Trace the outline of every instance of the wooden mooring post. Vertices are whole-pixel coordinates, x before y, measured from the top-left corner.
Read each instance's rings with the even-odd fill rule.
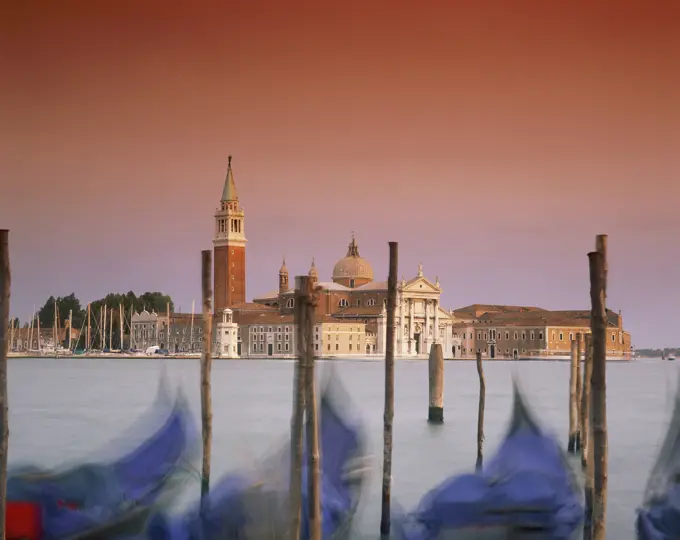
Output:
[[[588,254],[589,259],[592,309],[591,314],[591,326],[593,354],[591,385],[591,405],[592,439],[589,443],[593,449],[593,495],[592,540],[604,540],[606,536],[606,526],[608,447],[606,406],[606,340],[607,318],[606,312],[607,262],[606,258],[607,248],[607,235],[598,235],[596,242],[597,251]]]
[[[397,293],[398,256],[398,242],[389,242],[389,268],[388,275],[386,336],[385,359],[385,392],[384,415],[384,428],[383,432],[384,442],[381,515],[380,530],[381,537],[388,538],[390,534],[391,522],[391,482],[394,405],[394,364],[395,342],[395,316]]]
[[[5,540],[6,506],[6,501],[7,460],[9,431],[8,422],[7,368],[7,359],[9,343],[7,338],[9,322],[11,277],[9,250],[9,231],[2,229],[0,233],[0,438],[0,539]]]
[[[581,414],[582,404],[583,384],[582,375],[582,364],[581,364],[583,345],[583,334],[579,332],[575,335],[576,341],[576,356],[577,360],[576,365],[577,369],[576,384],[576,403],[577,415],[576,419],[577,429],[575,444],[575,451],[577,452],[581,450],[582,439],[581,424],[582,412]]]
[[[477,436],[477,451],[476,470],[481,471],[483,464],[484,420],[485,398],[485,381],[482,360],[482,354],[478,351],[476,354],[476,362],[479,379],[480,393],[479,391],[478,413]]]
[[[593,359],[592,352],[592,338],[591,334],[585,334],[585,357],[583,373],[583,394],[582,399],[581,422],[582,445],[581,448],[581,460],[585,478],[584,487],[584,500],[585,506],[583,540],[592,540],[593,490],[593,466],[592,437],[590,418],[591,390],[591,383]]]
[[[576,340],[572,338],[571,343],[570,383],[569,400],[569,434],[567,451],[572,455],[576,450],[576,445],[578,429],[578,408],[577,404],[578,396],[577,392],[578,386],[578,369],[579,357],[577,349],[578,345]]]
[[[320,460],[318,426],[316,403],[315,378],[315,358],[313,336],[313,330],[315,319],[316,296],[314,290],[314,282],[310,276],[298,276],[296,280],[298,295],[299,312],[304,312],[304,316],[299,334],[304,337],[299,345],[300,351],[299,360],[305,371],[304,380],[305,385],[304,400],[304,407],[306,415],[307,454],[308,460],[307,467],[309,536],[310,540],[321,540],[322,532],[322,518],[320,500]]]
[[[307,348],[305,343],[306,335],[305,329],[307,312],[303,295],[302,284],[303,278],[296,278],[295,308],[294,317],[296,332],[297,359],[295,363],[294,374],[293,410],[291,421],[291,452],[289,494],[289,505],[290,516],[288,540],[296,540],[300,539],[301,523],[302,489],[303,441],[303,435],[305,404],[305,392],[306,386],[305,382],[306,372],[304,368],[304,360]]]
[[[438,343],[433,343],[430,348],[429,361],[429,395],[428,422],[435,424],[442,424],[444,419],[443,410],[444,374],[444,361],[442,345]]]
[[[202,276],[203,324],[203,342],[201,366],[201,399],[203,456],[201,480],[201,503],[207,502],[207,496],[209,492],[210,480],[211,458],[212,428],[211,376],[212,352],[212,285],[211,281],[212,263],[212,253],[209,249],[201,252]],[[168,321],[168,335],[169,333],[169,319]]]

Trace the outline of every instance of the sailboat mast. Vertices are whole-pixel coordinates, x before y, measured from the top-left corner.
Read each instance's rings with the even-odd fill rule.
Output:
[[[102,308],[103,312],[103,316],[102,331],[101,329],[102,335],[102,341],[101,346],[102,352],[106,347],[106,330],[107,316],[107,312],[108,310],[106,305],[104,304]]]
[[[54,309],[53,332],[53,346],[55,358],[57,355],[57,322],[58,318],[57,309],[57,303],[55,299],[54,305]]]
[[[123,306],[121,302],[119,305],[119,309],[120,331],[120,351],[122,352],[124,348],[124,325],[123,310]]]
[[[192,310],[191,314],[190,333],[190,350],[193,354],[194,350],[193,341],[194,323],[195,301],[196,300],[192,300]]]
[[[72,349],[72,310],[69,310],[69,323],[68,346],[70,352]]]
[[[131,305],[130,312],[129,328],[129,348],[130,350],[134,348],[133,342],[134,338],[133,339],[132,324],[132,320],[134,312],[134,305]]]
[[[112,349],[112,340],[113,320],[113,309],[112,307],[110,311],[109,324],[109,351],[113,350]]]
[[[87,308],[87,325],[86,340],[85,351],[89,351],[91,343],[91,304],[88,303]]]
[[[41,354],[41,345],[40,326],[40,322],[39,315],[36,320],[37,324],[37,341],[38,353]]]
[[[16,322],[15,318],[12,318],[10,322],[10,336],[9,351],[13,350],[14,337],[15,331],[15,322]]]
[[[167,326],[167,345],[166,349],[170,352],[170,337],[171,333],[170,326],[170,305],[168,301],[166,304]]]
[[[29,342],[27,350],[32,350],[33,346],[33,329],[35,321],[35,307],[34,305],[33,314],[30,322],[29,329]]]

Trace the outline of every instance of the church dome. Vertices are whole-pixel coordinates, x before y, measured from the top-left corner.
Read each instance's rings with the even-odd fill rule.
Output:
[[[349,245],[347,255],[338,261],[335,265],[333,270],[332,279],[335,282],[352,288],[358,286],[371,282],[374,276],[372,267],[370,263],[359,255],[358,247],[354,235]]]

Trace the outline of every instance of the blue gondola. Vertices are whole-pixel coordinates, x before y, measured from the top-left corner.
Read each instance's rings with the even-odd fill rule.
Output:
[[[672,418],[663,443],[648,482],[642,506],[638,511],[636,524],[637,536],[638,540],[672,540],[680,538],[680,386],[676,393],[675,403]]]
[[[284,537],[288,527],[290,513],[287,511],[290,452],[288,444],[283,451],[268,460],[254,473],[227,475],[212,488],[203,508],[198,504],[185,514],[174,518],[159,514],[150,520],[145,538],[152,540],[216,540]],[[340,412],[343,391],[337,381],[329,385],[323,395],[319,412],[321,468],[321,497],[323,533],[324,540],[347,538],[358,503],[366,472],[364,442],[359,427],[346,420]],[[306,470],[303,470],[303,507],[301,539],[308,539],[306,512]],[[271,536],[274,531],[279,536]]]
[[[75,539],[113,539],[142,530],[152,508],[162,500],[161,495],[168,494],[181,476],[191,470],[190,460],[197,441],[197,431],[184,400],[179,398],[160,428],[138,448],[122,458],[110,463],[80,465],[64,472],[47,471],[34,467],[23,467],[9,472],[7,485],[8,509],[8,526],[18,538],[31,537],[48,540]],[[12,515],[13,508],[17,510],[16,519]],[[27,519],[32,519],[33,523],[21,523]],[[30,535],[25,532],[26,527],[31,530]]]
[[[562,540],[572,538],[583,518],[583,509],[576,479],[557,441],[542,430],[532,417],[517,387],[515,385],[513,415],[509,430],[495,456],[487,461],[481,472],[452,477],[426,495],[412,514],[395,518],[396,536],[402,540],[432,540],[445,538],[540,538]]]

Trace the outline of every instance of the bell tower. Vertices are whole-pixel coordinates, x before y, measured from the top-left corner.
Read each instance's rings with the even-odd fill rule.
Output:
[[[214,254],[213,258],[214,262],[214,301],[213,306],[214,312],[220,313],[226,308],[236,303],[245,302],[246,298],[246,239],[244,229],[244,212],[239,202],[231,165],[232,155],[228,159],[228,167],[219,208],[215,211]]]

